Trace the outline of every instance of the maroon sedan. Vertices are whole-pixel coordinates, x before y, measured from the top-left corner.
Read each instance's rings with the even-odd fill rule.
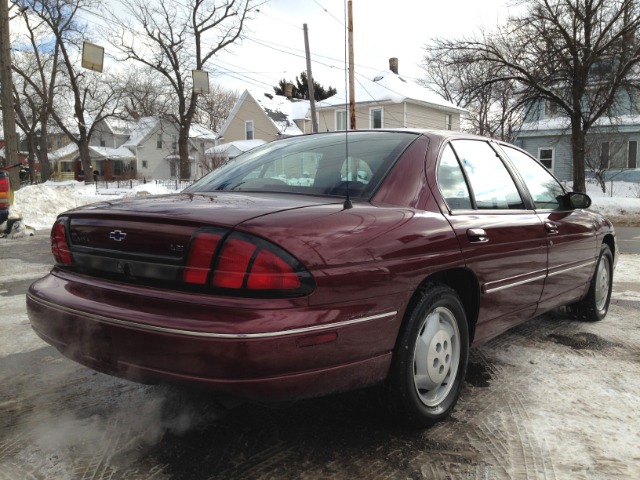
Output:
[[[582,320],[600,320],[607,314],[617,251],[612,223],[587,209],[591,202],[585,194],[569,193],[540,163],[515,146],[480,137],[437,131],[383,131],[377,130],[308,135],[272,142],[235,159],[178,194],[98,203],[61,214],[52,229],[52,248],[56,263],[51,273],[31,286],[27,296],[28,313],[36,334],[73,360],[100,371],[143,382],[177,381],[208,387],[218,393],[260,400],[292,400],[380,384],[392,411],[411,425],[426,426],[445,417],[457,402],[471,348],[532,317],[563,305]]]

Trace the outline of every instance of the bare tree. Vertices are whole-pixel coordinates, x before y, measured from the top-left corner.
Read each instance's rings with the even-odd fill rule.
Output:
[[[421,83],[450,102],[469,111],[466,130],[476,134],[508,141],[513,141],[517,125],[522,123],[522,109],[516,98],[515,82],[492,83],[492,79],[499,75],[499,68],[492,63],[479,61],[464,52],[441,49],[437,44],[425,46],[425,55],[423,59],[422,67],[425,72],[425,78]]]
[[[247,21],[260,4],[253,0],[186,0],[179,2],[171,0],[159,0],[152,2],[145,0],[122,0],[126,15],[119,18],[111,15],[112,24],[120,26],[108,33],[110,42],[124,54],[126,60],[132,59],[158,72],[168,83],[177,102],[177,109],[169,115],[179,127],[178,146],[180,178],[190,178],[189,145],[189,132],[197,109],[198,93],[192,90],[192,70],[205,70],[209,61],[220,51],[228,47],[241,38]]]
[[[205,125],[211,130],[215,132],[219,132],[223,124],[236,103],[239,96],[237,91],[226,89],[218,85],[212,85],[209,94],[204,94],[199,98],[198,107],[194,117],[194,121]]]
[[[113,87],[114,82],[107,79],[100,79],[98,74],[84,70],[80,66],[81,45],[87,35],[86,27],[79,22],[77,14],[80,9],[96,9],[100,4],[100,0],[20,0],[19,5],[28,7],[29,12],[36,16],[48,29],[59,51],[61,68],[56,85],[66,88],[73,110],[73,121],[54,106],[49,112],[56,123],[78,147],[85,183],[94,183],[89,149],[90,140],[95,128],[101,121],[117,114],[119,109],[120,90]]]
[[[24,14],[26,29],[26,42],[16,42],[13,69],[18,75],[19,79],[16,83],[15,93],[17,122],[27,137],[28,149],[28,158],[32,181],[35,181],[35,157],[40,162],[41,181],[47,181],[53,172],[48,157],[48,147],[47,142],[51,113],[54,108],[54,99],[57,87],[56,82],[59,71],[60,50],[57,41],[51,49],[48,27],[41,20],[31,18],[30,14]]]
[[[134,117],[159,117],[166,116],[167,112],[172,112],[177,110],[177,103],[171,91],[171,86],[164,77],[158,76],[156,70],[146,66],[138,66],[132,65],[126,72],[122,72],[120,79],[120,86],[124,100],[125,108],[129,115]]]
[[[634,35],[640,26],[640,16],[636,0],[518,0],[518,14],[511,17],[505,25],[492,34],[481,33],[478,37],[436,41],[436,47],[441,51],[448,50],[496,67],[497,75],[484,83],[517,82],[520,103],[533,102],[540,99],[552,100],[570,121],[574,191],[585,191],[585,137],[597,121],[607,113],[616,102],[618,92],[629,85],[636,67],[640,62],[640,47]]]

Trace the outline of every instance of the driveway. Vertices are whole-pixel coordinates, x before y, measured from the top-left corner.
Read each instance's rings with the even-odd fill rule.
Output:
[[[32,334],[25,311],[25,292],[29,283],[49,270],[51,263],[47,234],[19,240],[0,240],[0,470],[0,480],[31,479],[319,479],[454,479],[579,479],[640,478],[640,360],[640,332],[638,316],[640,305],[640,257],[628,254],[620,257],[610,314],[600,323],[577,323],[559,311],[535,319],[473,351],[466,385],[452,418],[425,431],[406,431],[391,422],[377,403],[375,391],[369,390],[288,405],[223,404],[204,392],[196,392],[174,387],[141,385],[95,373],[64,358]]]

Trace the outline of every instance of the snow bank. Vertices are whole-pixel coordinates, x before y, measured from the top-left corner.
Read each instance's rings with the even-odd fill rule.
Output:
[[[24,187],[14,193],[14,203],[11,207],[10,218],[23,218],[24,225],[36,229],[50,229],[58,215],[64,211],[92,203],[111,199],[172,193],[166,187],[150,183],[137,186],[132,189],[101,188],[97,190],[95,185],[86,185],[80,182],[70,181],[72,182],[48,182],[41,184]]]
[[[38,230],[51,228],[57,215],[67,210],[88,204],[108,199],[165,194],[174,192],[161,185],[150,183],[137,186],[132,189],[103,188],[97,189],[95,185],[87,185],[79,182],[70,181],[66,182],[47,182],[43,184],[24,187],[15,192],[14,203],[11,208],[10,218],[22,218],[26,226]],[[593,201],[592,209],[607,215],[627,215],[631,214],[640,215],[640,187],[637,183],[617,182],[613,184],[613,197],[609,192],[603,193],[598,185],[588,183],[587,190]]]

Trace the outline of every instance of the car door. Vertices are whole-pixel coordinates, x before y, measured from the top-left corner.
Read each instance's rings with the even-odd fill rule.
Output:
[[[488,142],[480,140],[456,139],[444,147],[440,156],[436,174],[440,191],[447,206],[446,217],[454,229],[467,266],[476,274],[480,285],[480,302],[479,315],[474,342],[479,343],[534,315],[543,288],[547,264],[546,236],[542,220],[531,208],[527,208],[521,192],[508,169]]]
[[[586,210],[569,208],[562,199],[565,192],[562,186],[545,167],[528,155],[512,147],[504,146],[502,148],[525,181],[535,207],[536,213],[543,223],[547,237],[548,251],[548,273],[540,303],[540,312],[559,306],[568,304],[581,298],[586,292],[593,274],[599,251],[592,217]]]

